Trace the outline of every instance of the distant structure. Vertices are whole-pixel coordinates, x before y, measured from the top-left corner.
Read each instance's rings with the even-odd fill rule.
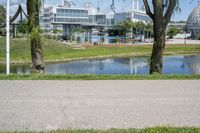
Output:
[[[171,21],[168,25],[167,29],[171,28],[175,28],[174,27],[178,29],[180,33],[185,33],[185,31],[187,23],[186,21]]]
[[[118,13],[115,14],[115,18],[114,19],[115,25],[127,19],[130,19],[135,22],[141,21],[145,23],[148,22],[152,21],[151,20],[150,18],[146,13],[144,9],[144,6],[142,2],[141,4],[141,0],[124,0],[132,3],[124,4],[128,6],[127,7],[123,7],[124,9],[128,9],[128,10]]]
[[[17,10],[15,14],[13,16],[12,18],[11,16],[10,23],[12,25],[12,29],[11,27],[13,34],[13,38],[17,37],[16,36],[16,30],[19,25],[24,21],[26,21],[28,17],[24,10],[23,9],[21,5],[19,5]]]
[[[81,27],[85,28],[84,27],[91,29],[93,28],[106,27],[108,28],[114,26],[114,16],[113,18],[108,15],[108,16],[105,14],[98,11],[97,10],[95,7],[93,7],[89,0],[86,1],[82,7],[78,7],[74,6],[77,5],[71,0],[62,0],[62,5],[58,6],[49,7],[45,7],[41,15],[42,23],[41,21],[41,26],[49,32],[59,28],[62,27],[64,36],[68,35],[71,36],[73,27],[74,28]]]
[[[127,0],[125,1],[131,2],[131,6],[130,10],[118,13],[116,13],[115,6],[115,0],[111,0],[112,3],[105,12],[101,9],[101,5],[100,2],[104,1],[102,0],[98,0],[98,5],[93,5],[91,1],[89,0],[84,0],[83,4],[77,1],[69,0],[62,0],[62,1],[61,5],[57,6],[53,6],[47,7],[44,8],[41,14],[41,27],[43,27],[47,32],[51,32],[55,29],[62,29],[63,31],[63,36],[71,36],[72,34],[72,30],[75,28],[84,28],[88,29],[92,31],[94,29],[112,29],[116,24],[125,20],[129,18],[134,21],[142,21],[146,22],[150,21],[150,19],[146,14],[141,3],[139,2],[142,0]],[[81,5],[80,8],[77,4]]]
[[[196,38],[198,34],[199,36],[200,34],[200,5],[198,5],[192,12],[189,17],[187,23],[187,32],[190,32],[192,37],[192,38]]]

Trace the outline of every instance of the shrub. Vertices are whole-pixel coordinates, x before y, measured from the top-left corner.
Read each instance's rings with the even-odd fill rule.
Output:
[[[72,42],[76,41],[75,40],[75,37],[76,36],[72,35]]]
[[[95,45],[98,45],[98,43],[96,42],[92,43]]]
[[[116,43],[120,43],[121,39],[117,36],[116,41]]]
[[[85,36],[85,43],[89,42],[88,41],[88,38],[89,37]]]
[[[200,33],[199,36],[198,34],[196,38],[199,40],[200,40]]]
[[[79,35],[77,38],[77,43],[80,43],[81,41],[81,37]]]
[[[6,30],[4,28],[0,28],[0,34],[1,36],[5,36],[6,34]]]
[[[101,38],[101,43],[103,44],[105,41],[105,39],[103,35]]]
[[[172,38],[177,35],[179,31],[178,30],[177,28],[173,27],[174,28],[170,28],[167,33],[170,39],[171,38]]]
[[[65,37],[66,41],[68,41],[70,40],[70,35],[66,35],[66,39]]]

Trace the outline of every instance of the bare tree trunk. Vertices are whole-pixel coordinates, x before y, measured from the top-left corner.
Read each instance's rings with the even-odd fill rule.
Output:
[[[45,69],[44,65],[43,54],[42,48],[41,39],[39,36],[37,37],[34,36],[32,39],[32,37],[30,38],[31,50],[32,66],[32,72],[43,73],[44,73],[44,69]],[[39,5],[38,0],[27,0],[27,11],[28,15],[29,29],[29,33],[31,34],[36,31],[38,31],[38,35],[39,34],[39,31],[37,30],[35,29],[39,28]]]
[[[163,15],[163,6],[162,1],[153,1],[154,7],[154,17],[153,21],[154,39],[153,51],[152,52],[150,68],[150,74],[157,73],[161,74],[162,73],[163,63],[163,56],[165,45],[165,21]]]
[[[165,6],[163,2],[163,0],[152,0],[153,8],[153,13],[151,10],[148,0],[143,0],[145,6],[146,12],[153,21],[154,27],[153,25],[154,37],[154,42],[152,54],[151,58],[150,69],[150,74],[157,73],[161,74],[162,73],[163,65],[163,55],[165,47],[165,35],[166,27],[170,21],[172,14],[176,5],[177,0],[168,0],[168,7],[165,8]]]
[[[161,74],[162,73],[163,65],[163,57],[165,46],[165,29],[164,27],[159,35],[158,32],[155,32],[156,29],[154,29],[154,42],[153,49],[151,57],[150,70],[150,74],[157,73]]]
[[[31,49],[32,65],[32,71],[35,72],[44,73],[44,64],[43,55],[41,43],[41,39],[39,38],[37,39],[33,39],[29,40],[31,41]]]

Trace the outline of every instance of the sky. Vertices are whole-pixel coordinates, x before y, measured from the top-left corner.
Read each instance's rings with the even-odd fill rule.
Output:
[[[189,16],[189,15],[192,11],[198,4],[197,0],[193,0],[193,2],[190,1],[192,0],[179,0],[180,2],[180,4],[181,12],[175,13],[172,18],[173,21],[186,21]],[[115,0],[116,8],[117,11],[122,11],[128,8],[131,4],[131,0]],[[18,4],[21,3],[25,8],[25,4],[26,0],[10,0],[12,8],[11,9],[11,13],[15,12],[16,9]],[[108,9],[110,4],[112,3],[111,0],[100,0],[100,6],[103,8],[101,9],[104,13]],[[61,4],[61,0],[46,0],[46,5],[57,5]],[[74,1],[79,6],[81,6],[82,5],[84,1],[89,1],[87,0],[71,0]],[[97,0],[89,0],[94,4],[92,5],[97,6]],[[1,4],[5,5],[6,4],[6,0],[0,0],[0,4],[3,5]]]

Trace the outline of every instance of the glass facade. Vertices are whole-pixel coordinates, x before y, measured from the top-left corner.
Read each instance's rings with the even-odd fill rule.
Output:
[[[88,18],[60,18],[58,17],[54,19],[55,22],[59,22],[63,23],[65,22],[68,23],[66,22],[71,23],[88,23],[89,22]]]
[[[106,17],[106,15],[102,14],[89,15],[88,10],[86,9],[67,8],[57,8],[56,11],[54,18],[54,22],[61,23],[72,23],[76,24],[77,23],[86,24],[91,23],[89,24],[99,25],[103,25],[107,26],[108,23],[108,26],[112,26],[111,25],[114,20],[114,18],[112,22],[112,19],[107,20]]]
[[[136,13],[134,13],[134,19],[137,19],[143,21],[150,21],[149,15],[148,17],[145,13],[145,15],[141,15]]]
[[[90,11],[92,10],[85,8],[75,8],[60,6],[56,7],[49,7],[44,9],[43,16],[42,16],[44,28],[48,30],[52,30],[57,26],[63,27],[64,34],[65,33],[69,32],[67,30],[71,28],[70,25],[87,26],[114,26],[114,16],[112,17],[108,17],[107,19],[107,15],[103,14],[96,13],[95,11],[93,12]]]
[[[65,23],[65,22],[68,23],[88,23],[89,21],[89,19],[88,10],[78,9],[69,8],[67,9],[62,9],[58,8],[57,7],[56,12],[54,19],[54,22]]]
[[[57,11],[56,16],[59,17],[88,17],[88,10],[74,9],[57,9]]]
[[[95,15],[95,19],[96,23],[102,25],[106,25],[106,15]]]

